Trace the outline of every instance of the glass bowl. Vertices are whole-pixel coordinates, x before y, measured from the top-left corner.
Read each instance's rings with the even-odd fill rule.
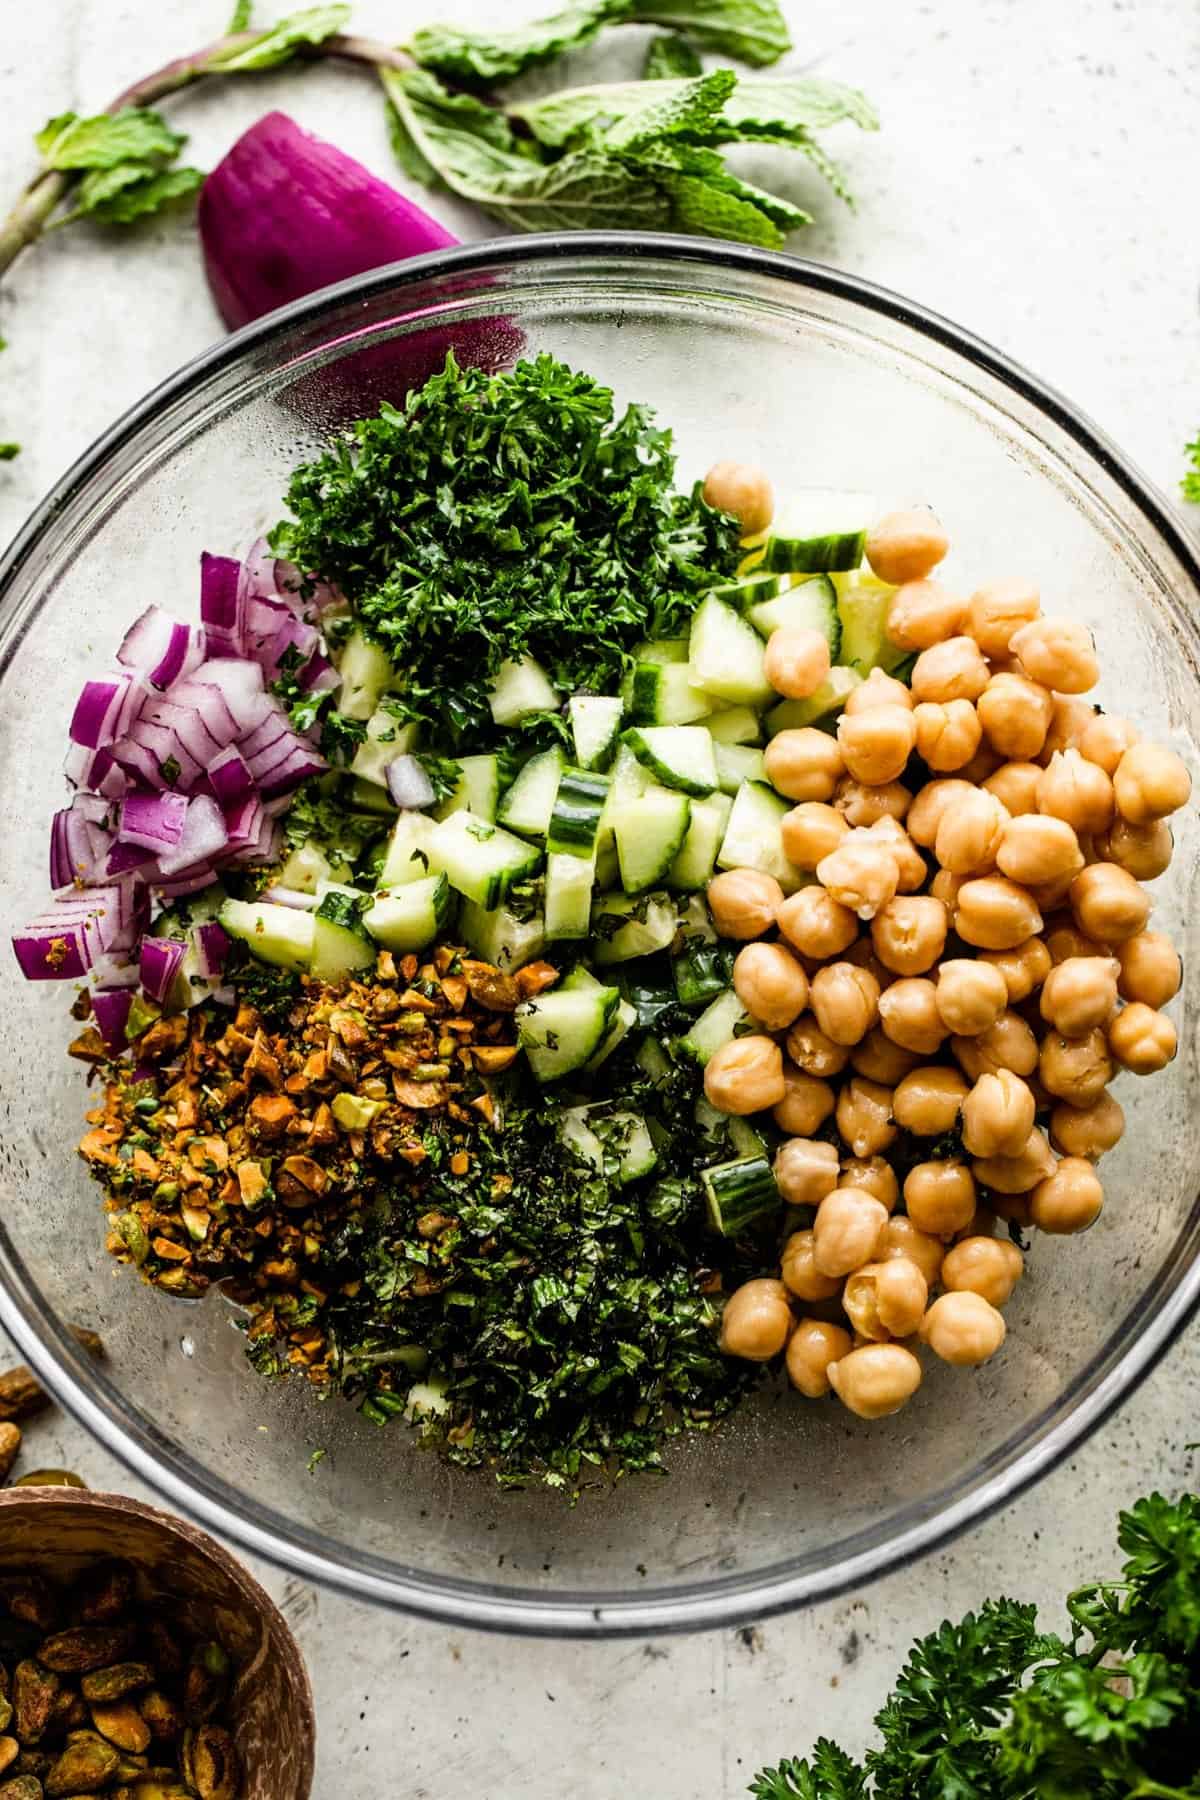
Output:
[[[913,1404],[876,1426],[770,1386],[718,1433],[674,1444],[669,1478],[640,1477],[585,1495],[574,1510],[549,1491],[507,1492],[421,1452],[400,1425],[379,1433],[348,1407],[252,1376],[226,1303],[171,1301],[107,1259],[97,1194],[73,1152],[84,1104],[81,1070],[64,1056],[69,989],[21,981],[9,955],[0,958],[0,1318],[59,1399],[175,1506],[305,1578],[458,1624],[589,1636],[713,1626],[822,1598],[915,1556],[1008,1499],[1071,1450],[1143,1376],[1187,1317],[1200,1292],[1200,1110],[1196,1095],[1197,827],[1194,808],[1178,818],[1176,865],[1159,885],[1156,918],[1185,948],[1180,1056],[1154,1083],[1120,1082],[1129,1130],[1104,1167],[1108,1207],[1086,1237],[1038,1242],[1010,1308],[1006,1348],[976,1373],[933,1367]],[[511,351],[516,333],[656,408],[676,432],[684,481],[721,456],[761,461],[778,486],[870,489],[892,503],[929,499],[947,524],[955,547],[945,573],[958,585],[1013,571],[1040,579],[1048,608],[1069,610],[1094,628],[1105,672],[1099,695],[1197,763],[1197,561],[1160,501],[1113,446],[1061,399],[966,333],[854,278],[788,258],[679,238],[583,234],[478,245],[372,273],[290,307],[220,344],[146,399],[67,473],[0,565],[0,778],[6,929],[41,905],[69,711],[85,674],[110,659],[127,621],[151,600],[194,610],[199,550],[236,551],[277,516],[288,471],[330,428],[425,374],[453,341],[468,358]],[[69,1335],[72,1319],[102,1331],[109,1358],[93,1365]]]

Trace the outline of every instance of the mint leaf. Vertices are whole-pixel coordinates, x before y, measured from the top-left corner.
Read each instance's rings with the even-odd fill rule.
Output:
[[[812,132],[847,120],[872,131],[878,127],[878,117],[866,97],[857,89],[811,77],[739,77],[725,102],[704,133],[703,141],[713,144],[743,141],[798,142]],[[629,121],[680,96],[692,84],[684,81],[642,81],[577,87],[509,108],[545,147],[562,147],[588,128]]]
[[[1192,466],[1182,479],[1181,488],[1184,499],[1193,503],[1200,503],[1200,433],[1196,439],[1185,447]]]
[[[173,159],[187,139],[170,128],[158,112],[140,108],[125,108],[113,115],[104,114],[84,119],[71,111],[50,119],[34,140],[47,168],[62,171],[106,169],[134,160],[155,166]]]
[[[407,47],[420,65],[468,86],[484,86],[513,78],[593,39],[604,25],[627,18],[634,0],[574,0],[550,16],[515,28],[485,33],[460,29],[450,25],[426,26],[415,32]]]
[[[119,182],[99,182],[93,191],[85,194],[90,178],[86,178],[79,191],[79,204],[61,223],[87,217],[104,224],[126,224],[162,210],[175,201],[189,197],[198,191],[205,179],[204,171],[191,167],[176,168],[148,174],[136,164],[125,164],[112,171],[96,171],[98,175],[110,178],[122,173],[128,178]]]
[[[685,134],[704,137],[736,85],[738,79],[732,70],[719,70],[691,81],[664,84],[669,91],[653,98],[647,106],[631,111],[611,124],[605,132],[605,148],[611,151],[633,151],[659,138]]]
[[[633,0],[633,18],[640,22],[658,25],[684,33],[701,48],[728,55],[757,67],[772,64],[793,47],[787,25],[776,0]]]
[[[672,203],[671,227],[683,233],[724,237],[772,249],[782,248],[785,232],[811,222],[810,215],[732,175],[715,152],[684,145],[657,144],[638,157],[638,165],[653,173]]]
[[[385,96],[385,112],[390,144],[394,156],[400,167],[409,178],[436,190],[445,186],[436,169],[419,149],[393,101]]]
[[[214,73],[246,73],[275,68],[292,60],[305,46],[318,44],[343,30],[350,20],[352,9],[349,4],[339,3],[309,7],[293,14],[264,31],[249,45],[216,53],[204,63],[204,71]]]
[[[689,41],[679,33],[660,34],[651,40],[643,67],[643,80],[691,78],[702,74],[702,61]]]

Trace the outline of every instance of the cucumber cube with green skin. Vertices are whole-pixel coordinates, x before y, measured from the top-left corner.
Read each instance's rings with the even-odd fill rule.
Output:
[[[434,940],[449,919],[452,903],[450,884],[445,874],[440,873],[413,881],[377,896],[363,915],[362,923],[371,938],[388,949],[405,954],[421,950]]]
[[[831,662],[837,662],[841,653],[842,625],[834,584],[827,575],[818,575],[796,585],[777,597],[752,605],[745,615],[766,640],[777,630],[816,630],[827,642]]]
[[[545,934],[548,941],[581,940],[589,935],[594,872],[593,860],[575,854],[551,851],[547,859],[545,882]]]
[[[230,936],[243,942],[257,959],[277,967],[307,971],[311,961],[314,938],[314,914],[287,905],[258,901],[227,899],[219,910],[218,921]]]
[[[674,940],[678,919],[676,908],[665,895],[629,895],[609,893],[600,895],[594,903],[592,919],[592,956],[597,965],[608,965],[635,959],[668,947]]]
[[[738,573],[816,573],[856,569],[862,563],[867,530],[879,511],[873,496],[814,490],[800,494],[778,507],[769,530],[751,542],[750,552]]]
[[[734,1038],[739,1028],[748,1022],[750,1016],[735,991],[731,988],[716,996],[689,1028],[688,1032],[678,1041],[680,1050],[694,1062],[705,1065],[716,1051]]]
[[[715,744],[732,745],[758,745],[762,739],[762,726],[760,716],[748,706],[731,706],[709,716],[705,721],[705,726]]]
[[[611,1026],[621,996],[616,988],[600,988],[593,991],[565,991],[552,989],[517,1007],[515,1016],[519,1043],[525,1052],[532,1072],[538,1081],[546,1084],[582,1068],[599,1048]]]
[[[582,694],[572,696],[568,703],[568,715],[574,743],[576,765],[585,770],[606,770],[615,753],[624,713],[624,702],[620,697]]]
[[[892,598],[897,590],[867,572],[857,571],[839,578],[837,606],[841,627],[841,646],[839,660],[864,678],[874,666],[892,674],[909,661],[909,653],[893,644],[887,636],[886,625]]]
[[[718,866],[723,869],[752,868],[773,876],[788,894],[816,879],[800,870],[785,854],[782,841],[782,819],[790,809],[790,802],[780,797],[765,783],[747,780],[738,789],[717,858]]]
[[[491,688],[489,703],[494,723],[499,726],[513,726],[535,713],[558,710],[559,696],[542,666],[530,655],[517,661],[507,659],[501,663]]]
[[[768,737],[773,737],[783,730],[801,728],[827,720],[844,710],[846,700],[863,679],[858,670],[839,665],[832,668],[826,681],[807,699],[783,699],[767,713],[765,723]]]
[[[459,758],[460,773],[452,792],[435,808],[434,817],[441,820],[456,811],[469,810],[477,817],[492,821],[496,818],[499,789],[499,760],[495,754],[475,754]]]
[[[364,930],[362,922],[363,904],[368,898],[361,890],[336,884],[326,884],[313,920],[313,941],[310,965],[310,972],[325,982],[334,982],[373,966],[376,959],[376,947]]]
[[[687,796],[663,787],[652,787],[644,795],[626,802],[613,814],[613,825],[622,883],[627,894],[641,893],[664,880],[687,835],[692,804]]]
[[[547,833],[565,760],[562,750],[556,746],[531,757],[517,775],[499,805],[496,816],[501,825],[524,836],[544,839]]]
[[[541,865],[541,852],[520,838],[487,821],[480,820],[465,810],[435,824],[430,840],[429,851],[431,870],[445,873],[455,891],[489,909],[499,905],[511,887],[533,876]]]
[[[662,727],[631,727],[623,738],[640,762],[663,784],[689,794],[702,797],[714,791],[718,783],[713,741],[707,729],[699,725]]]
[[[782,1203],[770,1162],[761,1154],[721,1162],[702,1172],[710,1222],[714,1230],[726,1238],[738,1238],[755,1219],[769,1213],[778,1213]]]
[[[357,720],[369,720],[376,711],[383,693],[395,683],[395,672],[386,651],[357,628],[351,634],[342,649],[338,663],[342,684],[338,699],[338,709],[345,717]]]
[[[652,1172],[657,1165],[658,1155],[646,1124],[638,1115],[630,1111],[605,1112],[603,1108],[582,1106],[564,1110],[559,1127],[562,1140],[599,1173],[609,1168],[620,1186]]]
[[[731,606],[710,593],[704,599],[693,615],[689,643],[691,680],[708,694],[725,701],[752,706],[763,706],[771,700],[774,692],[764,673],[764,642],[754,628]]]
[[[681,663],[636,662],[628,684],[627,697],[630,715],[635,723],[664,726],[688,724],[704,718],[713,710],[713,698],[695,683],[689,665]]]
[[[734,796],[744,781],[765,781],[765,757],[763,751],[751,745],[733,744],[716,744],[714,749],[719,785],[724,796]]]
[[[547,832],[547,845],[550,852],[572,855],[591,861],[594,857],[610,785],[607,775],[568,766],[561,770]]]
[[[426,878],[430,871],[429,853],[435,822],[422,812],[409,811],[400,814],[392,831],[378,877],[377,887],[383,891]]]
[[[279,885],[294,891],[309,894],[315,894],[319,883],[333,879],[333,866],[326,855],[313,840],[309,839],[290,853],[280,872]]]
[[[367,722],[366,735],[357,748],[350,764],[350,773],[357,778],[387,788],[386,770],[389,764],[401,755],[410,753],[418,741],[418,727],[413,723],[401,724],[385,707],[379,707]]]
[[[711,877],[732,806],[732,800],[724,792],[691,801],[688,830],[683,843],[667,871],[666,880],[670,887],[686,891],[701,890]]]
[[[476,956],[509,974],[543,954],[546,942],[544,919],[541,910],[521,917],[503,905],[488,911],[471,900],[463,903],[459,924],[463,940]]]

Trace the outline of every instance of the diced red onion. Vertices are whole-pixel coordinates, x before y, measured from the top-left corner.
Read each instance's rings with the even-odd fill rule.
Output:
[[[128,986],[119,988],[104,988],[95,990],[90,997],[96,1026],[107,1049],[114,1055],[119,1054],[126,1046],[126,1026],[133,998],[132,989]]]
[[[253,661],[230,657],[210,658],[195,670],[191,678],[193,682],[214,687],[219,691],[235,721],[239,734],[252,730],[272,708],[272,703],[266,695],[262,669]]]
[[[341,675],[328,658],[318,650],[308,661],[298,674],[297,681],[302,691],[312,693],[341,687]]]
[[[277,821],[264,813],[261,827],[256,843],[239,861],[249,865],[260,865],[270,863],[277,859],[282,849],[282,830]]]
[[[50,885],[52,889],[63,889],[80,883],[89,884],[105,879],[106,865],[112,839],[106,824],[111,810],[110,803],[97,795],[77,794],[69,807],[56,813],[52,821],[50,844]]]
[[[254,789],[253,780],[248,767],[240,751],[231,745],[220,753],[209,765],[207,772],[209,784],[218,803],[225,809],[250,795]]]
[[[225,657],[240,653],[240,627],[239,586],[241,566],[237,559],[212,555],[204,551],[201,556],[201,590],[200,609],[206,652],[209,657]]]
[[[154,861],[155,853],[145,847],[118,843],[111,848],[105,864],[105,872],[108,877],[120,876],[136,869],[144,869]]]
[[[130,734],[141,739],[143,727],[160,726],[172,733],[176,741],[201,772],[226,745],[213,734],[206,721],[205,712],[198,708],[177,704],[172,692],[146,708]]]
[[[133,900],[121,884],[69,894],[12,938],[19,965],[28,979],[76,979],[87,971],[100,953],[129,947],[136,937],[139,920]]]
[[[167,901],[185,897],[203,890],[211,885],[214,877],[210,866],[204,864],[191,871],[185,871],[167,880],[153,879],[154,892]]]
[[[223,814],[229,852],[238,861],[243,860],[243,855],[256,849],[261,836],[265,816],[260,798],[256,793],[252,793],[225,810]]]
[[[408,753],[395,758],[385,766],[385,775],[388,791],[395,805],[402,809],[419,809],[429,805],[435,800],[435,791],[428,775],[417,758]]]
[[[165,880],[189,871],[195,866],[212,863],[228,846],[228,837],[221,809],[214,799],[202,794],[189,798],[182,831],[176,847],[158,857],[158,873]]]
[[[141,846],[154,852],[169,851],[179,844],[183,832],[189,804],[185,796],[171,792],[150,792],[135,790],[127,795],[122,805],[118,841],[120,845]]]
[[[137,715],[150,689],[139,672],[124,671],[87,681],[76,704],[69,729],[69,736],[74,743],[93,749],[104,747],[126,732]]]
[[[275,884],[263,890],[261,897],[265,902],[282,905],[298,910],[315,911],[319,903],[318,896]]]
[[[146,936],[142,941],[140,957],[140,970],[142,986],[148,997],[161,1005],[166,1003],[172,986],[183,962],[187,947],[185,942],[165,937]]]
[[[129,629],[117,653],[117,660],[127,667],[141,671],[152,685],[163,690],[204,660],[204,644],[200,634],[156,605],[151,605]]]
[[[224,929],[216,920],[201,923],[193,933],[199,973],[209,979],[215,979],[221,975],[232,943]]]
[[[107,990],[139,986],[140,976],[137,960],[132,960],[126,953],[102,953],[94,959],[91,972],[100,989]]]

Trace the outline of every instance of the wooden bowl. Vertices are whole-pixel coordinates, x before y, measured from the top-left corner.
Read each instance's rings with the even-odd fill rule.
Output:
[[[311,1686],[298,1645],[278,1608],[245,1567],[198,1527],[122,1496],[46,1487],[0,1491],[0,1570],[36,1568],[53,1577],[71,1579],[90,1562],[118,1556],[144,1572],[155,1589],[200,1609],[206,1628],[226,1648],[237,1671],[225,1722],[233,1732],[245,1771],[241,1800],[309,1800],[314,1773],[315,1715]]]

